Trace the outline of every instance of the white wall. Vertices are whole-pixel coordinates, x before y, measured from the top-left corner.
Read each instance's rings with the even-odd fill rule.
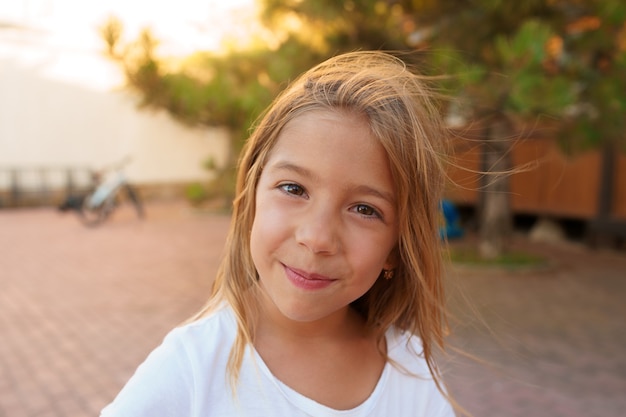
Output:
[[[116,162],[127,156],[133,158],[126,171],[132,181],[143,184],[205,181],[211,174],[203,168],[203,163],[211,157],[220,164],[225,156],[228,137],[225,129],[189,128],[175,121],[163,111],[158,112],[137,108],[137,96],[123,88],[124,80],[120,69],[102,54],[103,44],[97,43],[97,32],[93,26],[88,32],[59,31],[44,24],[32,23],[32,19],[6,21],[0,12],[0,170],[9,167],[24,168],[78,166],[97,168]],[[0,189],[6,188],[6,182],[0,178]]]

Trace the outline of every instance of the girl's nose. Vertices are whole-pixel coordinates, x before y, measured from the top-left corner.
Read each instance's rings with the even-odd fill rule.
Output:
[[[311,207],[311,209],[299,219],[297,219],[298,224],[295,235],[297,243],[306,247],[312,252],[316,254],[332,254],[336,253],[339,247],[339,240],[337,226],[338,221],[335,214],[329,209],[324,207]]]

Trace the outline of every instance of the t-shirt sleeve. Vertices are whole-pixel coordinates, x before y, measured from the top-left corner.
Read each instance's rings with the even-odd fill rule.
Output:
[[[416,336],[412,336],[407,333],[396,333],[390,342],[390,356],[400,367],[401,371],[393,373],[395,377],[391,391],[398,394],[406,401],[404,409],[412,409],[415,416],[434,417],[455,417],[455,411],[449,399],[445,385],[442,385],[443,393],[438,387],[423,355],[423,349],[421,339]]]
[[[433,417],[456,417],[456,414],[451,404],[446,398],[441,395],[440,402],[439,410],[437,413],[433,414]]]
[[[193,390],[193,377],[190,362],[183,343],[177,336],[177,331],[175,330],[166,337],[161,345],[154,350],[138,368],[111,404],[104,408],[101,413],[100,417],[179,417],[191,415],[191,409]]]

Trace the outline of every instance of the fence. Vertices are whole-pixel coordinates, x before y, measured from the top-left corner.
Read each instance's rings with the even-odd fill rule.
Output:
[[[515,212],[560,217],[577,218],[587,220],[595,218],[600,214],[600,206],[603,201],[601,191],[603,186],[610,182],[609,201],[605,201],[608,216],[626,221],[626,155],[620,153],[604,154],[599,150],[593,150],[570,156],[565,155],[554,141],[543,139],[527,139],[518,141],[512,146],[510,156],[513,164],[519,171],[512,174],[510,180],[510,195],[512,208]],[[476,205],[481,197],[481,172],[482,150],[480,144],[475,142],[460,148],[454,160],[456,166],[450,167],[449,174],[452,181],[447,193],[449,198],[459,204]],[[608,166],[609,158],[612,163],[610,172],[604,172]]]
[[[50,206],[59,205],[67,196],[82,193],[91,187],[92,181],[92,172],[89,168],[81,167],[32,167],[28,168],[20,167],[0,167],[0,208],[8,208],[38,206]]]
[[[582,220],[588,223],[590,233],[601,233],[626,238],[626,154],[615,150],[592,150],[567,156],[562,152],[555,140],[544,138],[517,140],[511,147],[509,156],[514,167],[520,170],[510,175],[510,197],[511,207],[514,213]],[[456,154],[448,173],[452,180],[446,197],[460,205],[473,206],[479,205],[482,197],[481,189],[484,179],[479,172],[483,169],[482,165],[483,149],[479,141],[459,141]]]

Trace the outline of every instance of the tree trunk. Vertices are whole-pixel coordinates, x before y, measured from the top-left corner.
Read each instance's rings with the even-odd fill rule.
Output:
[[[507,241],[512,231],[512,216],[510,204],[510,195],[509,177],[511,169],[510,151],[513,129],[510,120],[504,115],[496,115],[490,121],[486,129],[483,145],[483,168],[486,173],[483,177],[482,205],[480,209],[479,246],[479,255],[485,259],[495,259],[503,253]]]

